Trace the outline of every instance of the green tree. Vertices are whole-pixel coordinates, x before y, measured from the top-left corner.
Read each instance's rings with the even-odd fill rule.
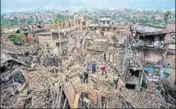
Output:
[[[12,24],[18,24],[18,18],[15,16],[12,22],[14,23]]]
[[[20,33],[15,33],[17,34],[14,34],[10,36],[9,37],[10,41],[14,44],[16,45],[20,45],[24,43],[25,39],[25,38],[24,34]]]
[[[94,18],[93,21],[93,23],[98,23],[98,19]]]
[[[64,22],[64,20],[65,19],[56,17],[54,20],[55,25],[56,24]]]
[[[171,12],[170,11],[166,11],[168,12],[164,13],[164,17],[165,25],[166,26],[168,22],[168,19],[171,18]]]

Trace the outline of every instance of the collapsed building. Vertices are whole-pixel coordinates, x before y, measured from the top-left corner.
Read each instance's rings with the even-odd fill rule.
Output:
[[[147,81],[153,81],[159,83],[160,79],[162,81],[167,81],[171,84],[173,84],[169,86],[171,87],[167,89],[165,85],[165,88],[164,88],[170,98],[169,99],[171,100],[166,100],[174,104],[175,95],[172,93],[176,91],[175,90],[174,88],[175,80],[173,80],[173,76],[175,76],[175,62],[172,60],[175,60],[175,51],[172,51],[175,49],[175,45],[172,44],[175,42],[173,33],[170,32],[163,28],[154,27],[146,25],[134,25],[132,26],[131,27],[131,31],[133,35],[131,38],[131,41],[133,50],[136,54],[136,56],[137,56],[144,61],[144,66],[143,68],[145,72],[146,72],[145,77]],[[165,82],[161,82],[160,84],[165,84]],[[163,94],[163,90],[160,90],[162,94]],[[166,96],[164,97],[168,99]],[[170,90],[170,92],[167,91]],[[172,94],[172,98],[171,96]]]
[[[99,30],[100,34],[104,35],[104,33],[109,31],[110,33],[110,31],[113,32],[117,30],[118,26],[119,25],[115,24],[114,23],[111,19],[110,17],[103,17],[101,18],[100,18],[98,23],[96,24],[89,24],[88,26],[89,30],[92,30],[94,32],[98,30]]]
[[[27,108],[121,108],[168,107],[174,107],[175,93],[173,86],[169,83],[174,83],[174,81],[172,70],[176,70],[172,61],[175,54],[173,45],[174,33],[170,33],[162,28],[157,28],[144,25],[133,25],[131,28],[131,34],[126,34],[128,27],[122,29],[119,34],[109,29],[116,28],[116,26],[113,27],[110,19],[101,19],[100,22],[102,22],[101,26],[95,25],[91,25],[83,30],[79,27],[70,29],[64,29],[58,30],[58,25],[56,25],[56,30],[37,33],[38,40],[37,43],[31,43],[31,45],[25,45],[22,47],[17,47],[3,41],[4,45],[1,52],[4,52],[4,55],[1,55],[2,60],[1,67],[8,68],[3,71],[2,83],[4,87],[0,95],[5,95],[1,99],[2,103],[1,107],[12,108],[10,107]],[[86,70],[86,66],[95,62],[97,65],[97,70],[96,74],[89,73],[88,84],[83,84],[83,74]],[[114,83],[113,79],[115,75],[120,75],[120,77],[117,89],[114,89]],[[98,68],[102,65],[106,66],[107,75],[102,75],[102,71]],[[75,25],[80,24],[79,17],[75,18]],[[69,81],[66,81],[66,75],[69,71]],[[104,27],[108,30],[103,29],[99,31],[99,29]],[[103,30],[103,35],[99,32]],[[10,48],[14,50],[6,51]],[[55,74],[54,68],[57,69]],[[92,32],[95,28],[96,32]],[[14,61],[14,65],[10,63]]]

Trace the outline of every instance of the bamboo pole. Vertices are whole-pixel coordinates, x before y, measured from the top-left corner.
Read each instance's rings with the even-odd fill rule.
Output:
[[[60,52],[60,57],[62,52],[61,45],[61,38],[60,34],[61,30],[60,25],[58,30],[59,34],[59,44],[60,50],[59,48]]]
[[[67,98],[66,97],[64,103],[63,108],[65,108],[67,102]]]
[[[58,106],[60,107],[57,108],[61,108],[61,101],[63,88],[62,86],[61,91],[59,95],[59,102]]]

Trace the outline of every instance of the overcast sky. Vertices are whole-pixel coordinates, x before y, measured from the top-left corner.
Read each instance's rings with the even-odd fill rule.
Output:
[[[150,9],[174,9],[175,7],[175,0],[1,0],[1,9],[2,13],[12,11],[23,11],[37,9],[35,10],[42,9],[65,9],[69,8],[74,9],[87,8],[91,9],[92,8],[102,8],[106,9],[129,8],[134,8],[141,9],[145,8]]]

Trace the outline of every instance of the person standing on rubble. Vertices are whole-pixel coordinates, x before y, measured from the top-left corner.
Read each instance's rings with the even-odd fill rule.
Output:
[[[54,58],[53,54],[50,54],[50,66],[53,66],[54,64],[54,59],[52,58]]]
[[[86,70],[89,72],[91,69],[91,67],[89,63],[88,62]]]
[[[102,70],[102,74],[103,76],[105,72],[105,75],[107,75],[106,68],[105,70],[105,65],[104,64],[100,66],[100,69]]]
[[[83,80],[84,76],[83,73],[80,73],[79,75],[81,83],[81,84],[85,81]]]
[[[54,66],[58,67],[58,62],[59,60],[57,55],[56,54],[53,58],[53,60]]]
[[[106,51],[104,54],[104,61],[106,61]]]
[[[120,75],[116,75],[114,78],[115,89],[117,89],[118,85],[118,83]]]
[[[57,67],[55,66],[53,66],[53,73],[57,75]]]
[[[37,61],[40,66],[41,61],[40,57],[41,58],[38,54],[37,57]]]
[[[40,60],[40,64],[43,65],[44,65],[44,61],[45,59],[43,55],[39,58],[42,58]]]
[[[96,70],[96,65],[94,60],[94,63],[92,65],[92,74],[95,74]]]
[[[84,83],[87,84],[88,82],[88,71],[87,70],[83,73],[84,77]]]
[[[71,54],[69,56],[69,66],[71,66],[71,63],[73,58]]]
[[[66,82],[68,82],[69,81],[69,77],[70,73],[69,68],[67,66],[66,78]]]

